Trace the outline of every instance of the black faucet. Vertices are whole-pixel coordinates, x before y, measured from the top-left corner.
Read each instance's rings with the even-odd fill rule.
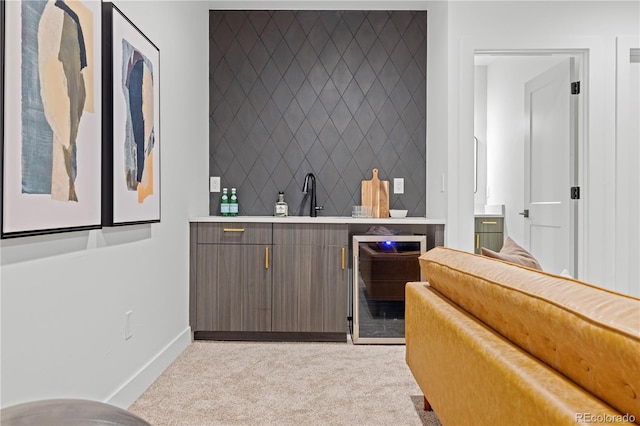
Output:
[[[307,173],[304,180],[302,191],[304,194],[308,194],[309,190],[309,186],[311,186],[310,214],[311,217],[317,217],[317,210],[323,210],[323,206],[317,206],[316,197],[316,179],[314,173]]]

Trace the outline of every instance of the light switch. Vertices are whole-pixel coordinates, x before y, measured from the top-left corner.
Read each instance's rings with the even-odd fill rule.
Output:
[[[210,192],[220,192],[221,181],[219,176],[215,176],[217,177],[210,177]]]
[[[394,178],[394,194],[404,194],[404,178]]]

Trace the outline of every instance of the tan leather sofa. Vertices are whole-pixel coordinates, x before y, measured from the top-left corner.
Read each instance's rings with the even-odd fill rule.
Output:
[[[638,422],[640,418],[640,299],[620,294],[575,280],[554,275],[494,259],[438,246],[420,257],[420,266],[427,281],[407,283],[405,317],[406,361],[425,396],[425,409],[431,407],[444,425],[505,425],[618,424]]]

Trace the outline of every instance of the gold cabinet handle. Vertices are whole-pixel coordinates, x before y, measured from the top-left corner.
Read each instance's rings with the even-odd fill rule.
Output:
[[[341,252],[341,265],[343,271],[345,268],[345,249],[346,248],[342,247]]]
[[[476,235],[476,249],[479,249],[480,236],[477,232]]]
[[[482,224],[485,225],[495,225],[498,223],[495,221],[482,221]]]
[[[243,232],[246,230],[243,228],[223,228],[224,232]]]
[[[265,247],[265,269],[269,269],[269,247]]]

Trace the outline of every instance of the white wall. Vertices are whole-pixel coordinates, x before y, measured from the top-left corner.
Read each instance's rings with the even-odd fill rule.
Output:
[[[1,273],[1,403],[3,407],[30,400],[46,398],[75,397],[109,402],[127,407],[190,342],[188,323],[188,217],[207,214],[208,134],[208,15],[199,11],[200,6],[183,2],[118,2],[123,11],[160,49],[161,116],[160,120],[161,178],[162,192],[161,223],[9,240],[0,242]],[[133,337],[124,341],[124,314],[132,309]]]
[[[638,119],[640,115],[640,37],[620,37],[617,41],[617,61],[618,65],[616,79],[617,88],[616,101],[617,114],[616,131],[616,181],[615,228],[616,244],[615,253],[616,289],[640,297],[640,234],[640,223],[637,218],[640,207],[640,174],[637,169],[640,164],[640,123]],[[631,61],[630,49],[635,49],[635,55]]]
[[[473,246],[472,150],[467,142],[473,138],[473,62],[474,50],[489,49],[584,49],[589,51],[587,86],[587,111],[589,126],[585,129],[586,143],[581,152],[582,169],[580,178],[583,212],[580,220],[581,250],[579,254],[579,277],[599,285],[616,289],[615,274],[615,233],[603,224],[610,224],[612,220],[611,212],[615,201],[615,80],[616,36],[640,34],[640,3],[636,1],[606,2],[565,2],[517,1],[511,2],[455,1],[449,3],[449,92],[449,142],[448,175],[457,177],[457,183],[449,193],[447,220],[448,245],[471,251]],[[428,115],[427,122],[432,123]]]

